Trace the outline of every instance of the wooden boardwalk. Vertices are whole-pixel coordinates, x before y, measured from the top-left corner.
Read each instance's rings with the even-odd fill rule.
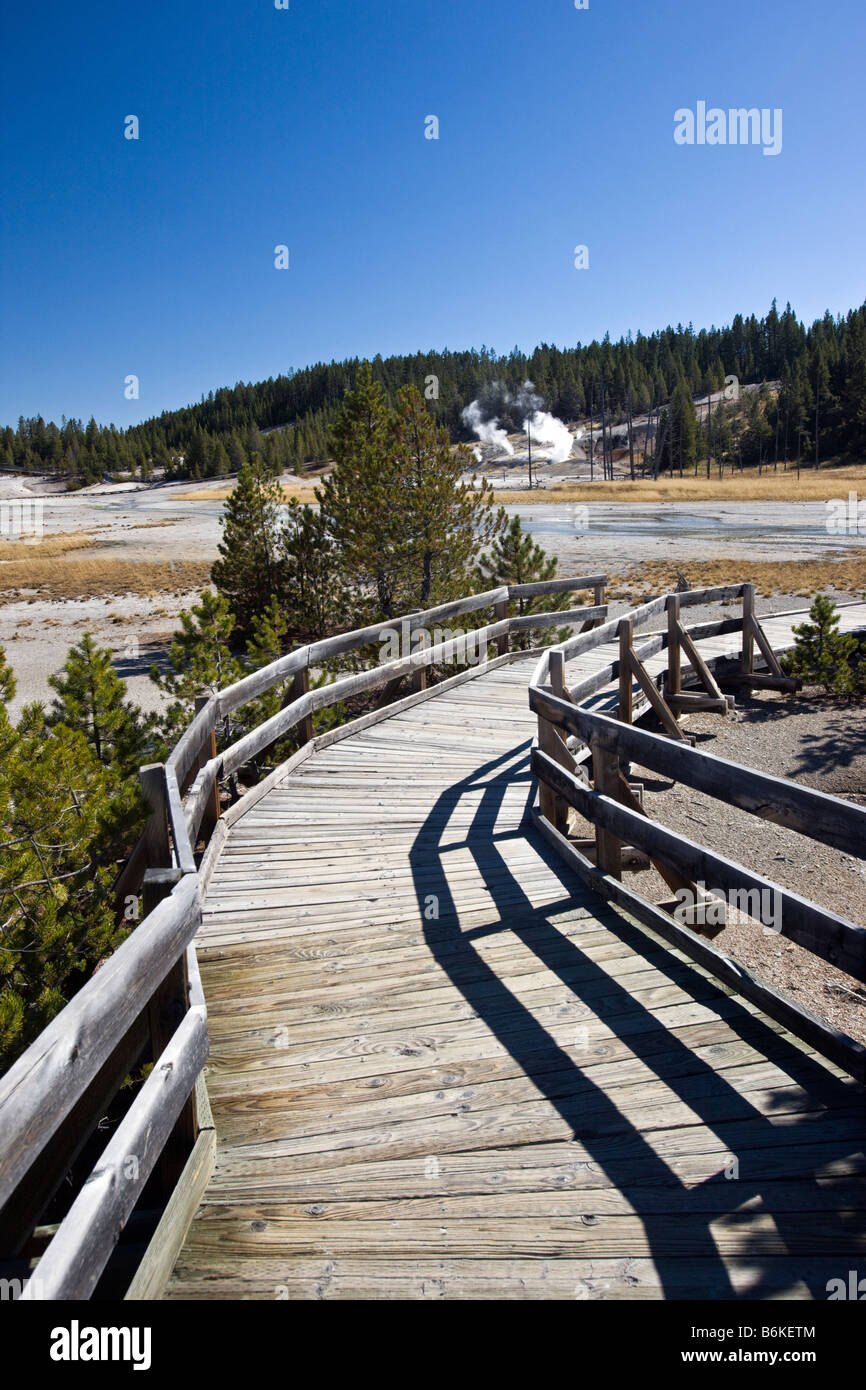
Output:
[[[533,791],[528,765],[536,723],[526,699],[533,659],[517,657],[311,754],[233,825],[211,880],[197,944],[212,1039],[207,1081],[218,1137],[218,1162],[166,1291],[169,1298],[499,1298],[826,1297],[826,1283],[866,1264],[863,1092],[856,1084],[656,936],[582,885],[527,822]],[[611,659],[607,648],[582,657],[581,675]],[[781,618],[763,624],[775,647],[785,645]]]

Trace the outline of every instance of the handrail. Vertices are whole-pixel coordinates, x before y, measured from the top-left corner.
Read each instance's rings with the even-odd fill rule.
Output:
[[[608,749],[614,749],[618,760],[630,761],[761,818],[786,827],[850,855],[860,856],[866,848],[866,809],[809,787],[752,769],[605,716],[584,710],[543,691],[530,691],[530,707],[557,726],[577,734],[589,743],[596,739]],[[760,888],[774,887],[790,911],[782,933],[862,981],[866,981],[866,930],[853,923],[757,876],[742,866],[734,865],[735,876]],[[599,792],[580,788],[578,810],[607,821],[607,828],[628,823],[628,836],[642,847],[640,839],[657,841],[658,824],[626,806],[621,806]],[[717,878],[732,878],[728,860],[703,848],[692,860],[702,856]],[[559,786],[571,803],[571,786],[559,780],[572,776],[540,753],[545,778],[556,777]],[[684,846],[691,843],[664,831],[668,846],[678,838]],[[682,862],[669,866],[682,871],[688,867]]]
[[[493,641],[505,656],[511,632],[606,618],[603,575],[500,587],[306,645],[204,699],[163,763],[142,770],[142,786],[152,811],[135,856],[147,862],[143,888],[144,916],[138,926],[0,1079],[0,1233],[14,1253],[22,1248],[72,1160],[80,1150],[151,1038],[152,1070],[44,1252],[22,1298],[87,1298],[95,1288],[122,1228],[168,1144],[175,1146],[167,1180],[175,1184],[198,1134],[196,1087],[207,1053],[206,1010],[192,944],[201,922],[202,886],[210,869],[196,863],[194,847],[207,813],[223,834],[210,842],[217,853],[226,831],[214,801],[217,777],[228,775],[296,726],[305,727],[310,748],[310,717],[316,710],[462,656],[471,642],[480,651]],[[309,669],[376,642],[395,627],[406,633],[492,607],[494,620],[311,691]],[[289,677],[295,678],[295,695],[286,707],[216,755],[214,736],[220,720]],[[593,588],[595,605],[511,617],[510,601]],[[185,1198],[187,1206],[207,1177],[208,1164],[200,1156]],[[176,1147],[180,1131],[187,1148],[178,1165]],[[136,1160],[134,1175],[122,1166],[131,1154]]]
[[[512,600],[593,589],[597,601],[603,596],[606,576],[592,575],[522,585],[502,586],[305,645],[212,695],[166,760],[165,772],[168,819],[177,858],[185,867],[191,862],[200,826],[215,785],[288,734],[317,711],[458,656],[471,639],[478,647],[492,641],[508,644],[510,633],[576,621],[597,622],[607,616],[604,604],[511,617],[506,610]],[[410,635],[421,628],[493,606],[499,621],[466,631],[444,643],[421,647],[406,656],[342,678],[316,690],[309,690],[308,671],[320,664],[383,639],[384,634],[396,631]],[[270,718],[206,761],[199,769],[184,808],[180,790],[181,779],[194,764],[201,744],[214,729],[217,720],[289,678],[304,678],[302,692]]]
[[[201,915],[196,877],[184,877],[168,897],[164,898],[0,1079],[0,1114],[4,1120],[0,1136],[0,1207],[4,1204],[51,1133],[68,1114],[123,1037],[132,1020],[139,1014],[195,936]]]
[[[561,652],[564,660],[569,660],[617,637],[623,617],[629,619],[634,630],[644,627],[653,618],[665,612],[673,599],[679,599],[682,606],[692,606],[742,597],[748,584],[744,584],[717,586],[675,594],[666,594],[656,597],[586,633],[581,633],[554,647],[548,648],[542,653],[530,679],[530,686],[542,687],[548,678],[551,651]]]
[[[539,782],[540,806],[534,817],[545,837],[589,885],[626,908],[729,984],[742,978],[743,992],[779,1021],[862,1080],[866,1079],[866,1048],[792,1002],[700,939],[672,912],[673,904],[656,904],[622,883],[622,845],[628,844],[645,853],[672,886],[678,886],[678,903],[699,904],[703,884],[710,880],[739,901],[745,893],[751,911],[753,894],[763,906],[765,893],[773,894],[773,925],[779,933],[861,981],[866,981],[866,929],[653,821],[631,787],[626,772],[632,763],[853,856],[866,857],[866,809],[814,789],[723,759],[684,743],[672,713],[644,670],[637,674],[671,738],[638,728],[631,721],[631,683],[634,666],[662,649],[669,651],[666,692],[672,708],[726,708],[709,667],[694,644],[699,638],[742,629],[742,672],[731,677],[749,684],[794,682],[784,676],[754,612],[754,586],[749,583],[661,596],[600,628],[546,649],[532,674],[528,694],[530,707],[538,718],[538,739],[532,755],[532,770]],[[567,689],[563,681],[564,659],[618,639],[620,656]],[[737,597],[743,600],[743,617],[682,627],[679,608]],[[566,831],[569,806],[595,826],[594,861],[569,840]],[[620,682],[617,718],[579,704],[618,677]],[[710,695],[681,692],[679,662],[682,648]],[[592,766],[591,785],[577,775],[577,760],[563,740],[570,734],[588,747]],[[669,631],[652,634],[642,647],[631,646],[632,632],[667,610]],[[768,677],[754,674],[752,644],[756,642],[769,667]]]

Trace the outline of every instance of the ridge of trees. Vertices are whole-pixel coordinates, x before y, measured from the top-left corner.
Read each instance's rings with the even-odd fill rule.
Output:
[[[566,421],[584,417],[603,402],[613,423],[671,403],[678,390],[693,396],[722,389],[726,375],[735,375],[741,384],[780,381],[783,389],[768,425],[809,457],[866,450],[866,304],[835,318],[829,312],[806,328],[788,304],[780,314],[774,302],[765,317],[736,315],[728,327],[695,330],[691,324],[644,334],[563,348],[543,343],[527,355],[516,348],[501,356],[489,348],[376,357],[371,364],[373,379],[393,406],[402,386],[438,382],[428,403],[436,422],[456,441],[470,439],[461,411],[490,381],[531,379],[553,413]],[[159,415],[125,430],[63,418],[59,426],[36,416],[0,430],[0,468],[67,476],[73,486],[94,482],[105,474],[130,473],[146,479],[158,468],[168,477],[197,479],[233,475],[257,452],[271,471],[300,471],[331,458],[331,435],[344,394],[358,383],[360,360],[314,364],[258,383],[242,383],[212,391],[198,403]]]

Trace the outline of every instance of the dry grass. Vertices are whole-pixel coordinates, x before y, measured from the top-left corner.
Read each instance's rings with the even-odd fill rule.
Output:
[[[222,502],[228,499],[233,491],[233,487],[218,487],[218,488],[175,493],[172,497],[172,501],[187,501]],[[317,502],[313,483],[293,486],[282,485],[283,498],[287,502],[293,499],[303,504],[313,504]]]
[[[798,482],[795,471],[762,474],[726,474],[723,479],[699,477],[665,479],[661,481],[570,483],[532,491],[497,489],[495,495],[497,503],[531,505],[570,502],[615,502],[630,503],[736,501],[805,502],[847,498],[848,491],[866,483],[866,464],[823,469],[817,473],[804,469]]]
[[[62,555],[72,550],[94,547],[96,543],[91,536],[78,533],[57,533],[28,542],[25,538],[13,541],[0,541],[0,562],[10,561],[14,562],[31,563],[26,557],[50,558]]]
[[[0,566],[0,593],[5,601],[24,598],[32,600],[68,600],[119,596],[125,594],[147,597],[163,594],[199,591],[210,583],[210,567],[208,563],[188,561],[168,562],[137,562],[101,559],[45,559],[35,552],[33,559],[27,562],[10,562]]]
[[[752,581],[760,594],[767,596],[777,594],[810,597],[831,587],[837,592],[860,596],[866,589],[866,553],[836,559],[828,558],[799,561],[752,561],[732,560],[682,561],[680,567],[693,588],[708,587]],[[634,602],[644,601],[645,597],[675,590],[678,574],[677,564],[665,561],[647,561],[625,573],[612,575],[606,595],[608,599],[630,599]]]

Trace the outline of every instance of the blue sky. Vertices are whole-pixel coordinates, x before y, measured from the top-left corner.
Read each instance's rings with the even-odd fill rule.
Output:
[[[143,5],[49,2],[7,9],[0,38],[0,149],[4,182],[0,220],[0,422],[67,414],[125,426],[239,380],[258,380],[317,360],[441,347],[567,344],[689,320],[699,327],[790,300],[801,317],[842,312],[864,301],[866,90],[862,75],[866,28],[862,0],[725,0],[591,0],[587,12],[564,0],[297,0],[278,11],[271,0],[150,0]],[[679,147],[673,142],[674,111],[707,104],[783,109],[783,152],[768,158],[759,147]],[[273,268],[277,244],[289,245],[290,270]],[[576,244],[590,247],[589,270],[573,268]],[[124,139],[124,117],[140,119],[139,140]],[[139,400],[124,399],[124,379],[139,376]],[[439,140],[423,138],[427,115],[440,119]]]

